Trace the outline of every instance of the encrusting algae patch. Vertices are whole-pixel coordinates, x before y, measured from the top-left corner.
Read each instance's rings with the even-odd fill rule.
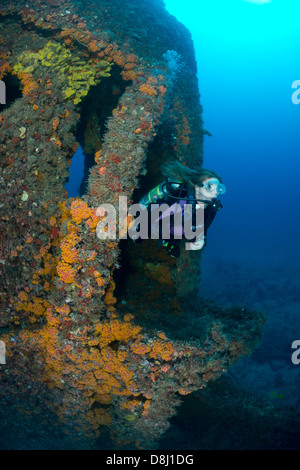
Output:
[[[65,98],[71,98],[75,104],[79,104],[83,97],[87,96],[90,87],[100,83],[101,78],[110,76],[111,63],[101,60],[94,62],[91,59],[87,61],[75,55],[68,48],[61,44],[50,40],[41,50],[35,53],[26,51],[19,56],[13,70],[20,78],[31,76],[34,71],[39,70],[44,67],[50,69],[52,73],[57,73],[58,81],[61,85]]]

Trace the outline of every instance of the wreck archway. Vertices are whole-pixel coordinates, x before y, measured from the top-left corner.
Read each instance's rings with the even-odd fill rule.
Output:
[[[86,194],[90,170],[95,164],[95,153],[101,149],[106,131],[106,126],[108,118],[112,116],[113,109],[115,109],[127,86],[131,86],[131,81],[125,81],[121,75],[122,70],[118,65],[113,65],[111,69],[110,76],[102,79],[100,84],[91,87],[86,97],[82,101],[79,111],[80,118],[76,128],[75,137],[79,145],[77,150],[71,159],[72,163],[69,169],[70,173],[65,188],[74,197]]]

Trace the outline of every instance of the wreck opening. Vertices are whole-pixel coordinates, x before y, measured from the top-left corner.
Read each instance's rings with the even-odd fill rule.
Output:
[[[22,91],[21,82],[17,76],[7,73],[0,82],[0,111],[2,112],[9,108],[17,99],[22,98]]]
[[[84,156],[83,151],[81,145],[79,145],[76,151],[72,157],[71,164],[69,171],[69,177],[67,182],[65,185],[65,189],[68,193],[68,197],[76,197],[80,195],[80,189],[84,173]]]
[[[88,94],[82,102],[79,111],[80,117],[75,134],[79,146],[72,158],[69,177],[65,187],[67,191],[72,187],[72,197],[81,196],[86,193],[90,171],[95,164],[95,153],[101,149],[107,128],[107,121],[112,115],[113,110],[117,107],[118,103],[124,92],[126,87],[131,85],[131,81],[125,81],[121,75],[122,70],[118,65],[113,65],[110,72],[110,76],[103,78],[99,84],[91,87]]]

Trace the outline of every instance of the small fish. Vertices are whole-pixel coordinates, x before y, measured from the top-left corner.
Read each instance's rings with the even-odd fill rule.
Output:
[[[285,390],[275,389],[273,390],[271,390],[268,395],[269,397],[270,398],[274,400],[278,400],[282,399],[285,395],[286,391]]]

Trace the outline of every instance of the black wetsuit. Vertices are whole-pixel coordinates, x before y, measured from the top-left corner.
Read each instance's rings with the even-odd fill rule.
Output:
[[[144,205],[148,208],[149,222],[149,238],[151,238],[150,234],[151,204],[161,205],[166,203],[169,207],[178,202],[184,209],[184,204],[191,204],[192,208],[192,214],[191,227],[194,231],[196,227],[196,210],[203,210],[197,205],[197,201],[206,203],[207,204],[204,210],[204,228],[205,244],[206,246],[206,236],[208,227],[210,226],[214,219],[216,214],[222,207],[221,201],[215,198],[211,201],[195,200],[195,192],[194,188],[185,183],[175,182],[168,179],[156,188],[148,193],[140,200],[140,204]],[[171,233],[168,239],[170,241],[161,245],[167,248],[167,252],[171,246],[179,244],[180,240],[175,238],[171,231],[174,224],[174,216],[170,218]],[[159,229],[159,238],[162,239],[161,232],[161,226]]]

